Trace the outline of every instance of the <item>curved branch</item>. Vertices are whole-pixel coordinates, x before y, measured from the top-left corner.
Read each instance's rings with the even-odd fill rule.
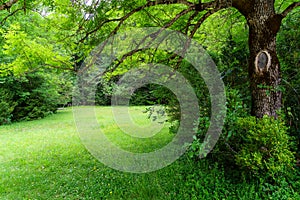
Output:
[[[245,16],[247,16],[250,11],[253,10],[253,5],[254,7],[253,1],[243,0],[232,0],[232,6],[238,10],[239,12]]]
[[[212,10],[204,14],[205,15],[201,17],[195,25],[189,36],[190,39],[192,39],[194,36],[196,32],[200,27],[205,20],[210,16],[216,12],[220,10],[225,7],[227,6],[223,4],[223,6],[219,6]],[[191,40],[188,40],[187,40],[185,44],[183,49],[182,50],[182,55],[185,55],[190,44]],[[179,68],[180,63],[183,61],[184,57],[180,57],[177,62],[175,69]]]
[[[22,11],[26,8],[23,7],[18,9],[17,9],[10,13],[5,17],[1,20],[0,25],[3,25],[9,17],[13,16],[15,14],[20,11]]]
[[[163,30],[169,28],[171,26],[181,17],[193,10],[194,7],[189,7],[189,8],[182,11],[175,16],[175,17],[162,27],[161,26],[160,30],[147,36],[143,38],[141,42],[137,45],[137,48],[139,48],[141,44],[143,44],[146,40],[146,39],[150,37],[152,38],[151,42],[154,41]],[[150,42],[149,44],[146,46],[149,46]]]
[[[192,20],[194,20],[199,13],[200,12],[196,10],[189,18],[187,24],[184,29],[185,29],[185,34],[188,34],[189,28],[191,26],[192,22]]]
[[[18,0],[10,0],[10,1],[1,5],[0,6],[0,10],[8,9],[12,7],[12,6],[18,2]]]
[[[226,0],[216,0],[211,2],[195,4],[190,2],[186,0],[157,0],[153,1],[149,1],[144,5],[139,7],[132,10],[121,18],[113,19],[109,19],[105,20],[92,30],[86,33],[84,37],[80,39],[79,43],[81,43],[90,35],[96,32],[105,24],[112,22],[119,22],[115,28],[111,33],[109,36],[110,37],[116,33],[124,22],[125,21],[134,14],[146,8],[158,5],[159,5],[180,4],[188,6],[190,8],[192,8],[198,12],[200,12],[209,9],[217,9],[226,7],[230,7],[231,5],[230,1]]]
[[[167,4],[181,4],[186,5],[190,7],[194,5],[194,4],[189,2],[185,0],[157,0],[155,1],[149,1],[144,5],[134,9],[128,13],[124,16],[120,18],[116,19],[110,19],[106,20],[101,23],[94,29],[86,33],[86,35],[81,39],[80,39],[79,43],[83,42],[89,35],[96,32],[105,24],[111,22],[119,22],[118,24],[109,36],[109,37],[115,34],[119,29],[124,22],[126,20],[130,17],[137,12],[138,12],[145,9],[145,8],[154,6],[158,5]]]
[[[159,4],[161,5],[174,4],[183,4],[188,6],[188,8],[184,10],[177,14],[177,15],[161,28],[161,31],[159,31],[153,35],[147,36],[138,44],[134,50],[124,55],[121,59],[111,70],[115,70],[126,58],[140,51],[140,45],[144,42],[147,37],[156,38],[160,34],[163,29],[168,28],[173,24],[182,16],[194,10],[197,12],[205,11],[206,10],[208,11],[204,17],[198,21],[194,29],[191,33],[190,37],[193,37],[196,31],[207,17],[216,12],[224,8],[232,7],[231,1],[225,0],[217,0],[206,3],[202,3],[196,4],[189,2],[185,0],[158,0],[154,1],[149,1],[144,5],[134,9],[129,12],[122,17],[118,19],[119,23],[116,26],[110,33],[107,38],[109,38],[113,36],[117,33],[124,22],[130,17],[137,12],[149,7],[155,6]],[[97,53],[101,53],[107,44],[108,40],[105,40],[97,51]],[[85,71],[91,65],[88,65],[83,68],[78,71],[80,72]],[[90,63],[92,64],[95,61],[92,59]]]
[[[108,71],[110,72],[114,71],[117,67],[125,61],[125,59],[135,54],[136,53],[141,51],[147,48],[158,36],[164,29],[168,28],[174,24],[178,19],[192,10],[193,10],[194,7],[189,7],[189,8],[182,11],[178,14],[168,23],[161,28],[160,29],[160,30],[156,32],[151,34],[152,35],[148,35],[142,39],[140,43],[139,43],[135,49],[123,55],[122,57],[115,66],[111,69]],[[151,40],[145,47],[141,48],[140,47],[146,40],[146,39],[150,37],[152,38]]]
[[[300,2],[295,2],[293,3],[289,6],[280,14],[282,17],[283,18],[287,16],[291,11],[297,7],[299,7],[300,6]]]
[[[186,0],[157,0],[155,1],[148,1],[151,2],[155,2],[155,4],[183,4],[189,6],[195,5],[194,4]]]
[[[122,17],[118,20],[119,22],[117,26],[114,29],[109,35],[108,38],[109,38],[116,34],[124,22],[131,16],[137,12],[138,12],[148,7],[154,6],[159,4],[184,3],[184,4],[188,1],[180,0],[166,0],[162,1],[150,1],[146,4],[135,9],[131,11],[124,16]],[[181,12],[174,17],[169,23],[165,25],[162,29],[170,27],[173,24],[182,16],[189,12],[195,8],[193,4],[187,3],[190,5],[189,8],[186,9]],[[102,52],[105,47],[106,46],[108,41],[104,41],[99,50],[98,53]],[[84,71],[88,66],[84,68],[79,71]],[[99,29],[95,30],[96,31]],[[100,26],[99,28],[101,28]],[[94,62],[93,60],[92,62]]]
[[[108,20],[110,19],[104,21],[101,23],[94,29],[86,33],[84,37],[80,39],[78,43],[81,43],[85,41],[83,40],[86,40],[89,36],[90,35],[96,32],[104,25],[111,22],[116,22],[121,21],[122,18],[118,19],[112,19]],[[72,36],[74,36],[73,34]]]

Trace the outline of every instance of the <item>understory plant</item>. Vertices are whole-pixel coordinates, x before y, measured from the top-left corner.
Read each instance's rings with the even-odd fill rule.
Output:
[[[244,178],[254,177],[259,178],[263,177],[267,179],[274,180],[278,177],[284,177],[287,175],[293,170],[295,158],[292,150],[293,144],[293,138],[289,135],[287,126],[280,114],[277,120],[276,118],[265,116],[260,119],[249,115],[249,110],[245,105],[242,97],[237,90],[232,89],[227,91],[227,115],[223,129],[223,131],[212,151],[207,155],[207,159],[220,164],[238,176]],[[193,142],[189,147],[189,156],[197,159],[202,152],[202,144],[210,124],[210,120],[209,116],[201,116],[199,120],[199,126]]]
[[[260,119],[250,116],[251,117],[241,118],[237,121],[237,131],[236,135],[241,138],[241,142],[235,156],[235,162],[244,172],[260,177],[262,174],[265,177],[275,179],[279,176],[285,176],[294,166],[294,160],[295,162],[294,154],[291,150],[292,144],[293,144],[292,139],[288,134],[288,129],[285,125],[284,121],[266,116]]]

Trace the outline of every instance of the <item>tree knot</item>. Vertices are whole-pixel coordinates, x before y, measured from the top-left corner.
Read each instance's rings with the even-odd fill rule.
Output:
[[[268,71],[271,65],[271,56],[268,51],[264,50],[260,51],[256,56],[255,61],[255,72],[260,75],[264,74],[263,73]]]

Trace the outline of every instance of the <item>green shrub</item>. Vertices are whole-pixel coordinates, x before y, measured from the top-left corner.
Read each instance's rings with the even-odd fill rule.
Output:
[[[226,166],[231,166],[235,163],[234,159],[234,155],[236,152],[236,144],[239,144],[240,140],[235,134],[237,127],[235,126],[240,116],[241,117],[245,117],[249,116],[249,110],[244,103],[241,95],[239,91],[234,89],[228,89],[226,90],[227,94],[227,103],[226,101],[227,110],[226,117],[222,132],[219,139],[217,143],[210,154],[208,154],[208,158],[213,160],[214,162],[218,162]],[[201,151],[201,146],[206,134],[210,124],[209,110],[204,108],[200,111],[199,125],[195,139],[191,145],[190,144],[190,149],[189,153],[190,157],[196,158],[200,155]]]
[[[29,73],[21,77],[17,77],[12,75],[1,77],[0,88],[0,125],[15,121],[28,120],[37,119],[42,118],[52,113],[56,112],[59,105],[64,104],[69,101],[70,97],[69,95],[70,91],[70,79],[65,79],[57,74],[51,73],[47,74],[47,73],[36,72],[34,73]]]
[[[300,36],[299,22],[300,20],[300,12],[296,11],[293,14],[289,15],[284,19],[277,38],[278,49],[278,55],[280,62],[282,73],[282,83],[284,108],[286,115],[286,119],[290,127],[289,131],[291,135],[295,136],[297,138],[298,146],[298,159],[300,155],[300,104],[299,100],[300,86],[300,73],[299,69],[300,65],[300,42],[299,44]]]
[[[271,178],[274,178],[278,175],[284,175],[294,166],[294,156],[291,150],[291,144],[292,137],[288,135],[288,129],[282,119],[274,119],[266,116],[262,119],[258,119],[249,115],[249,109],[246,107],[242,97],[238,90],[232,89],[227,89],[227,114],[223,130],[223,132],[213,150],[206,157],[213,162],[217,162],[227,170],[232,175],[245,178],[251,176]],[[199,128],[192,144],[190,144],[189,153],[190,157],[194,158],[198,158],[202,150],[201,147],[208,128],[210,119],[207,114],[200,117],[199,122]]]
[[[283,175],[287,173],[293,167],[294,163],[294,157],[293,153],[290,149],[291,145],[291,139],[287,132],[287,128],[282,120],[264,116],[261,120],[253,117],[240,118],[237,122],[236,127],[237,127],[235,135],[241,138],[241,143],[238,145],[240,148],[235,156],[235,160],[237,165],[243,170],[243,172],[252,174],[256,176],[264,175],[266,178],[270,177],[274,179],[279,175]]]
[[[0,90],[0,125],[5,124],[7,124],[11,122],[13,114],[12,113],[16,105],[16,103],[12,101],[11,100],[12,97],[11,96],[5,88],[1,87]],[[1,82],[0,84],[2,84]]]

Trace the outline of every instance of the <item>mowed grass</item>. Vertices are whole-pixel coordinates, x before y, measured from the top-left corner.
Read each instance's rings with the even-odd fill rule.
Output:
[[[219,170],[216,166],[205,161],[193,162],[184,156],[169,166],[154,172],[143,174],[126,173],[112,169],[102,164],[89,153],[83,145],[77,132],[71,109],[66,109],[44,119],[26,122],[22,122],[0,127],[0,199],[16,200],[21,199],[117,199],[244,199],[260,199],[261,195],[256,185],[243,183],[234,183],[227,178],[223,170]],[[109,107],[97,107],[96,111],[98,120],[101,127],[109,139],[115,142],[123,148],[137,152],[145,152],[152,151],[163,146],[172,140],[173,136],[168,133],[167,124],[151,139],[143,139],[131,138],[128,134],[124,134],[114,123]],[[147,114],[143,113],[144,107],[132,107],[132,113],[136,122],[144,125],[150,123],[147,118]]]
[[[95,109],[96,116],[101,129],[108,139],[117,146],[127,151],[138,153],[142,153],[151,152],[161,148],[173,140],[174,135],[169,133],[169,123],[158,123],[163,121],[163,118],[157,121],[153,121],[148,118],[148,114],[145,107],[133,106],[129,108],[128,116],[123,114],[120,117],[118,107],[114,113],[110,107],[104,107]],[[128,123],[128,118],[132,118],[131,119],[132,124]],[[116,121],[115,116],[118,115],[118,124]]]

